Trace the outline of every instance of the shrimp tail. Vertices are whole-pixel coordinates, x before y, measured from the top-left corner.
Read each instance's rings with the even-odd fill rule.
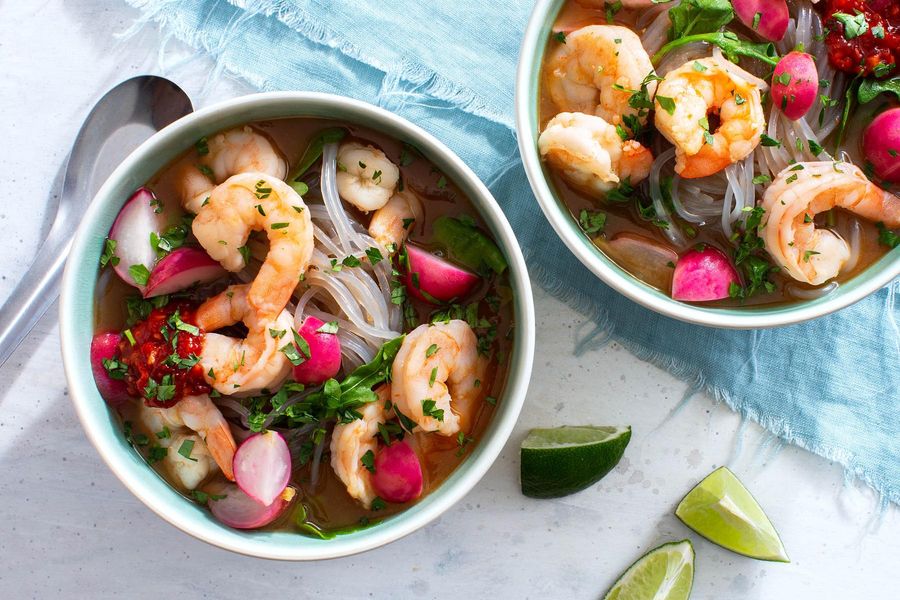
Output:
[[[236,444],[229,427],[225,421],[206,431],[204,440],[210,453],[222,472],[228,480],[234,481],[233,466],[233,462],[236,449]]]

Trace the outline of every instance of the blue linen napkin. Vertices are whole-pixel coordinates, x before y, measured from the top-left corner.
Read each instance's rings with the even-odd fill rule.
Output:
[[[633,303],[601,283],[572,256],[547,224],[530,190],[519,160],[513,124],[514,75],[520,41],[533,4],[530,0],[429,2],[418,0],[382,0],[378,2],[332,0],[126,0],[143,11],[142,22],[156,22],[162,30],[213,56],[221,67],[263,90],[306,90],[339,93],[383,106],[426,128],[459,154],[490,187],[517,233],[534,281],[591,318],[597,327],[580,345],[581,352],[612,337],[639,356],[689,382],[692,390],[704,390],[787,441],[839,463],[891,501],[900,504],[900,388],[896,374],[900,361],[900,332],[897,325],[900,280],[839,313],[804,324],[774,330],[728,331],[689,325],[662,317]]]

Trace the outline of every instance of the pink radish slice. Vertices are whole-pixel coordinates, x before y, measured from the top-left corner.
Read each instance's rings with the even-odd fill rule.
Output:
[[[791,120],[798,120],[806,114],[816,101],[819,87],[819,79],[816,66],[812,56],[803,52],[792,51],[780,59],[773,72],[771,93],[774,104]]]
[[[121,337],[119,333],[110,332],[106,333],[99,333],[94,336],[91,343],[90,354],[91,367],[98,390],[106,402],[115,408],[126,402],[129,398],[125,381],[112,378],[103,365],[103,359],[112,359],[116,356],[118,347]]]
[[[706,246],[702,250],[692,249],[681,256],[676,265],[672,283],[672,297],[677,300],[695,302],[716,300],[729,297],[729,290],[732,283],[740,285],[740,280],[737,272],[726,255],[719,250],[710,246]]]
[[[442,302],[447,302],[457,298],[462,298],[472,291],[480,281],[479,276],[427,251],[423,248],[407,243],[406,250],[409,262],[409,267],[405,280],[408,291],[417,298],[424,301],[434,303],[435,299]]]
[[[195,248],[183,247],[174,250],[160,260],[152,270],[143,297],[151,297],[178,292],[198,283],[207,283],[223,276],[227,273],[224,268],[204,251]]]
[[[156,257],[155,251],[150,244],[150,233],[160,233],[164,226],[161,214],[156,213],[157,201],[152,191],[142,186],[131,196],[120,211],[109,233],[109,238],[116,242],[115,255],[120,260],[114,267],[116,273],[124,282],[137,288],[143,292],[147,281],[137,282],[129,269],[139,265],[146,269],[146,275],[152,270]]]
[[[626,232],[615,235],[610,241],[600,241],[597,245],[628,271],[644,282],[661,290],[668,290],[671,280],[673,267],[678,258],[677,253],[668,246],[642,235]]]
[[[238,448],[233,458],[233,469],[236,484],[251,498],[267,506],[271,505],[285,489],[289,480],[291,469],[291,458],[288,446],[284,439],[278,432],[267,431],[247,438]]]
[[[207,493],[225,497],[218,499],[210,499],[208,503],[210,510],[219,521],[228,526],[238,529],[254,529],[267,525],[279,517],[290,503],[279,496],[268,506],[261,504],[242,491],[237,485],[230,483],[220,483],[209,486]]]
[[[733,7],[739,19],[747,26],[756,31],[763,37],[771,41],[779,41],[784,37],[790,17],[786,0],[733,0]],[[758,15],[758,22],[754,25]]]
[[[900,108],[892,108],[876,116],[864,132],[862,145],[865,158],[873,166],[875,174],[886,181],[893,183],[900,183]]]
[[[375,471],[371,477],[373,487],[378,495],[386,501],[394,503],[403,503],[408,502],[420,496],[423,488],[423,475],[419,459],[414,450],[405,441],[398,441],[382,449],[376,457],[374,463]]]
[[[314,317],[307,315],[298,331],[299,335],[308,343],[310,356],[302,363],[293,368],[293,376],[294,380],[305,385],[320,384],[335,376],[341,368],[341,345],[338,336],[334,333],[327,333],[318,331],[326,323]]]

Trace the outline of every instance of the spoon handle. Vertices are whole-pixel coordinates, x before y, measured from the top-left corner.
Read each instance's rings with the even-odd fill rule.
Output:
[[[20,282],[0,309],[0,366],[2,366],[58,297],[62,272],[71,244],[71,238],[66,239],[49,239],[41,246],[34,261]]]

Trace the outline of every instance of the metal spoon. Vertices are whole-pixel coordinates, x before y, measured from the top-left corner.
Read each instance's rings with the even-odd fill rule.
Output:
[[[71,246],[74,231],[85,209],[99,187],[119,162],[152,134],[193,110],[190,99],[184,91],[168,79],[155,76],[139,76],[120,83],[106,93],[94,106],[80,129],[67,160],[65,176],[53,225],[26,274],[0,309],[0,365],[1,367],[58,296],[62,271]]]

